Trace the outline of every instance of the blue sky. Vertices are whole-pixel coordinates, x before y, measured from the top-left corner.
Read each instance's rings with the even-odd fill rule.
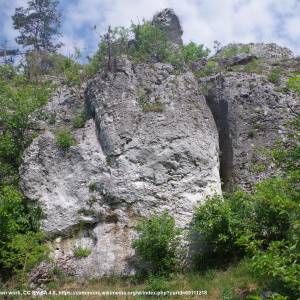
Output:
[[[275,42],[280,45],[288,47],[293,50],[295,54],[300,55],[300,0],[60,0],[60,8],[62,15],[62,40],[65,45],[61,50],[65,55],[74,52],[74,47],[78,47],[83,53],[91,54],[96,50],[99,39],[99,35],[104,32],[108,25],[117,26],[129,26],[131,21],[136,22],[144,18],[150,19],[155,12],[167,7],[173,8],[180,18],[184,32],[184,42],[192,40],[212,48],[214,39],[220,41],[222,45],[232,42]],[[0,0],[0,42],[6,39],[10,45],[14,45],[14,39],[17,34],[12,28],[10,17],[13,13],[16,7],[25,5],[28,0]]]

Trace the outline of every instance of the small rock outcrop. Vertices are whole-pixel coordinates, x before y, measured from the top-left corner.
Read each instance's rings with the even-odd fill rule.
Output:
[[[178,45],[182,45],[183,41],[182,42],[182,37],[183,31],[178,17],[175,13],[173,9],[167,8],[155,14],[155,15],[152,21],[152,24],[156,25],[158,27],[164,32],[166,33],[168,39],[173,43]]]
[[[285,47],[280,46],[274,43],[268,43],[270,44],[262,43],[257,43],[241,44],[237,43],[233,44],[231,43],[221,48],[215,55],[215,59],[223,58],[227,56],[235,57],[243,54],[247,54],[254,57],[259,58],[270,60],[291,59],[294,57],[293,52],[289,49]]]
[[[220,192],[218,133],[211,113],[203,96],[199,93],[198,84],[191,72],[175,75],[172,66],[159,63],[152,65],[142,64],[133,66],[130,61],[124,59],[119,62],[116,73],[99,74],[86,85],[85,106],[90,118],[84,128],[72,131],[78,143],[66,151],[60,150],[55,142],[55,137],[51,127],[38,137],[26,151],[21,172],[23,193],[42,208],[46,216],[42,227],[56,238],[52,246],[56,257],[73,254],[74,247],[80,246],[91,249],[91,254],[86,258],[74,259],[82,276],[127,275],[133,272],[132,260],[134,253],[131,244],[135,235],[134,226],[139,218],[162,212],[166,210],[174,216],[178,226],[184,229],[188,227],[196,205],[210,195]],[[62,113],[69,103],[60,100]],[[55,97],[53,103],[58,101]]]

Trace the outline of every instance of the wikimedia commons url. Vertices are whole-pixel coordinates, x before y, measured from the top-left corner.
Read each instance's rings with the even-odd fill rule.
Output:
[[[177,291],[78,291],[70,291],[58,290],[60,291],[52,290],[47,291],[45,290],[19,290],[15,291],[0,291],[0,296],[13,296],[18,297],[18,296],[22,297],[27,296],[43,297],[45,296],[49,297],[64,296],[73,296],[71,297],[78,296],[78,297],[85,296],[101,296],[105,297],[110,296],[129,296],[133,297],[140,296],[159,296],[157,297],[166,296],[203,296],[207,295],[207,291],[205,290],[181,291],[183,290]]]

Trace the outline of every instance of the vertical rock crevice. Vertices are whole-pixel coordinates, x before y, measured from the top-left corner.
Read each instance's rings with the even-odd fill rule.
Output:
[[[224,99],[217,99],[212,90],[206,97],[205,96],[207,104],[211,111],[218,130],[219,138],[220,160],[220,176],[222,183],[222,190],[226,191],[230,190],[232,186],[233,162],[233,150],[232,139],[230,131],[229,118],[229,113],[228,102]]]

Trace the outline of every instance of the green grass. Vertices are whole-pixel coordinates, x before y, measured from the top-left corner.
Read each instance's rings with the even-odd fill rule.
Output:
[[[55,138],[56,140],[56,144],[60,149],[65,150],[69,149],[71,146],[75,145],[75,139],[71,133],[68,129],[64,128],[65,129],[60,129],[56,134]]]
[[[73,120],[73,127],[76,128],[83,128],[85,125],[86,121],[86,117],[84,113],[80,113],[76,115]]]
[[[294,76],[296,77],[292,77],[288,79],[287,84],[287,88],[288,90],[296,92],[300,97],[300,76]]]
[[[139,103],[141,107],[144,112],[163,112],[165,108],[165,104],[159,101],[153,102],[155,103],[148,102],[148,97],[145,90],[143,88],[139,88],[138,91],[138,95],[137,95]]]
[[[143,281],[138,281],[135,277],[129,278],[121,278],[115,277],[98,279],[93,277],[83,282],[68,278],[62,282],[59,286],[55,286],[55,290],[70,291],[80,290],[83,291],[135,291],[164,290],[175,291],[206,290],[208,295],[200,296],[174,296],[166,297],[166,299],[194,299],[221,300],[225,299],[238,300],[244,299],[251,294],[255,295],[259,293],[258,285],[253,276],[248,270],[248,261],[242,261],[237,264],[233,264],[224,270],[212,269],[202,273],[192,272],[184,274],[175,274],[168,279],[160,277],[151,276],[150,278]],[[72,296],[58,296],[54,299],[62,300],[67,299],[69,300],[78,299],[78,297]],[[106,297],[101,297],[101,299],[129,299],[124,296],[108,296]],[[152,298],[159,299],[159,297],[137,296],[133,299],[148,299]],[[84,298],[89,300],[99,299],[99,296],[90,296]],[[45,299],[52,299],[49,295],[42,298]]]
[[[279,85],[281,80],[281,75],[280,70],[276,69],[275,69],[273,70],[269,73],[269,74],[267,78],[270,82],[276,85]]]
[[[92,252],[91,249],[87,248],[80,247],[76,247],[73,251],[73,255],[78,258],[88,257],[91,253]]]

